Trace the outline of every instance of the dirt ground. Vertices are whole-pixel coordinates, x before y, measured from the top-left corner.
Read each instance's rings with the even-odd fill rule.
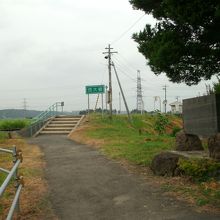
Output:
[[[14,144],[18,149],[22,150],[23,156],[23,161],[19,168],[19,175],[24,176],[24,187],[21,194],[20,201],[20,208],[21,212],[18,218],[15,214],[14,219],[31,220],[47,219],[48,218],[53,219],[57,219],[56,218],[52,211],[50,203],[48,199],[48,186],[44,176],[45,162],[43,158],[44,154],[43,153],[38,146],[34,145],[27,144],[25,140],[17,137],[7,140],[0,144],[0,147],[5,148],[11,148]],[[12,202],[14,195],[15,189],[12,183],[6,191],[4,199],[1,199],[1,204],[3,208],[3,213],[0,217],[1,220],[5,219]],[[12,161],[10,157],[6,159],[5,154],[1,154],[0,162],[0,166],[9,169],[12,167]]]
[[[71,141],[64,136],[40,136],[29,141],[32,144],[40,146],[44,153],[44,157],[46,161],[46,167],[45,172],[49,187],[49,198],[55,213],[59,219],[99,220],[104,219],[108,220],[115,219],[127,219],[125,220],[148,219],[158,220],[165,219],[191,219],[195,220],[210,219],[220,219],[219,215],[202,212],[201,213],[196,210],[187,203],[178,200],[166,194],[158,187],[152,185],[139,175],[129,172],[125,169],[117,162],[108,159],[100,153],[97,149]]]

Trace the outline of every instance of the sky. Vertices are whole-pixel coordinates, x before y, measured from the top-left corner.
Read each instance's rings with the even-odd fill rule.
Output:
[[[154,109],[154,96],[160,96],[163,102],[164,94],[163,86],[167,84],[167,97],[168,103],[175,102],[177,95],[179,100],[205,94],[205,84],[210,82],[203,82],[196,86],[187,86],[183,84],[172,84],[165,75],[155,76],[151,71],[143,55],[138,52],[137,45],[132,38],[132,34],[143,29],[146,23],[154,25],[155,21],[150,15],[146,15],[141,11],[134,10],[128,0],[87,0],[83,1],[69,0],[0,0],[0,97],[0,109],[22,109],[26,99],[27,109],[44,110],[56,102],[65,101],[64,110],[69,111],[87,109],[87,97],[85,93],[85,86],[101,84],[108,85],[108,70],[107,61],[104,57],[105,48],[110,44],[118,53],[113,55],[112,59],[115,64],[130,110],[136,109],[136,86],[137,70],[140,70],[142,80],[143,100],[145,110],[150,111]],[[113,71],[113,109],[119,109],[119,88]],[[90,107],[95,108],[97,95],[90,95]],[[101,106],[100,98],[97,107]],[[157,108],[160,103],[155,103]],[[122,110],[126,109],[122,105]]]

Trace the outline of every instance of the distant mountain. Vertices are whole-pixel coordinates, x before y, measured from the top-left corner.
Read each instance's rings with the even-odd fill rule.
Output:
[[[5,119],[9,118],[7,119],[22,118],[32,118],[40,114],[41,112],[42,114],[42,111],[32,110],[26,110],[26,111],[22,109],[3,109],[5,110],[0,110],[0,119]],[[60,112],[57,114],[63,115],[61,114],[66,115],[79,115],[79,111],[74,111],[70,112]]]
[[[0,119],[15,118],[32,118],[40,114],[43,111],[30,110],[26,110],[26,111],[22,109],[3,109],[5,110],[0,110]]]

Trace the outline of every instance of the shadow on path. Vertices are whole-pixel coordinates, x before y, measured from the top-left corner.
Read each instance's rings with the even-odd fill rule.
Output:
[[[29,140],[29,143],[39,145],[45,154],[46,166],[46,177],[48,181],[50,192],[50,198],[56,214],[60,219],[69,220],[161,220],[170,219],[205,220],[220,219],[220,217],[214,216],[204,213],[198,213],[184,203],[167,196],[164,196],[160,190],[149,185],[143,180],[134,175],[129,173],[118,164],[106,158],[98,151],[85,145],[78,144],[70,140],[65,136],[41,136]]]

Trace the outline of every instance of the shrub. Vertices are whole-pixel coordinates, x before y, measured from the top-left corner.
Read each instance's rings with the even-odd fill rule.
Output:
[[[183,173],[184,174],[193,178],[193,180],[198,181],[206,181],[212,177],[217,177],[220,173],[220,163],[213,161],[209,159],[180,159],[178,164],[180,169]]]
[[[0,130],[12,130],[21,129],[28,125],[28,121],[24,120],[4,120],[0,122]]]
[[[166,127],[169,123],[168,117],[167,116],[160,113],[158,113],[157,116],[154,126],[154,129],[160,134],[164,134],[165,132]]]

